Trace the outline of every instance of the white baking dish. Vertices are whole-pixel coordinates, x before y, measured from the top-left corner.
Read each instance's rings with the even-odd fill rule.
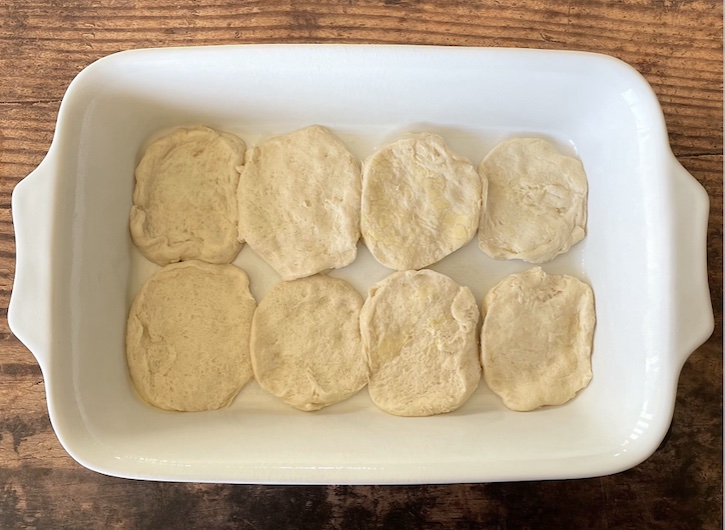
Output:
[[[705,192],[672,156],[660,107],[650,87],[632,68],[610,57],[576,52],[395,46],[307,46],[266,45],[129,51],[104,58],[80,73],[64,97],[52,146],[42,164],[15,188],[12,205],[17,238],[17,273],[8,317],[12,330],[36,356],[44,374],[51,420],[62,445],[84,466],[107,474],[145,479],[255,483],[425,483],[570,478],[607,474],[633,467],[654,452],[671,422],[679,370],[689,354],[709,336],[714,324],[707,286],[705,244],[708,201]],[[543,267],[549,273],[571,273],[592,283],[597,307],[592,383],[569,404],[528,413],[509,412],[482,382],[472,399],[456,413],[426,418],[394,418],[374,408],[365,390],[347,402],[311,414],[293,410],[250,383],[229,409],[203,413],[168,413],[143,404],[133,393],[124,361],[124,331],[128,307],[139,284],[156,268],[138,255],[127,232],[134,168],[144,143],[172,127],[202,123],[239,134],[249,144],[314,123],[330,126],[361,159],[382,142],[410,129],[440,132],[453,148],[477,164],[492,146],[506,137],[526,134],[546,137],[582,159],[590,179],[588,237],[569,252]],[[470,286],[478,299],[505,275],[527,269],[521,261],[498,262],[485,257],[473,243],[433,267]],[[348,279],[362,291],[388,273],[362,247],[358,261],[334,274]],[[258,301],[279,278],[246,246],[236,263],[248,271]]]

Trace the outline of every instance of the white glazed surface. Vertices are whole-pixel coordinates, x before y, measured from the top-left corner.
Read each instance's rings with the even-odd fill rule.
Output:
[[[685,358],[712,333],[713,319],[707,287],[705,240],[708,204],[705,192],[674,158],[669,148],[661,110],[651,89],[633,69],[610,57],[575,52],[392,46],[262,45],[134,51],[108,56],[83,71],[70,86],[61,106],[55,138],[46,159],[15,191],[12,202],[17,239],[16,281],[8,317],[12,330],[35,354],[44,373],[51,421],[62,444],[83,466],[112,475],[145,479],[253,483],[425,483],[574,478],[613,473],[634,466],[655,452],[671,421],[678,375]],[[228,409],[202,413],[169,413],[145,405],[133,392],[124,360],[124,326],[133,295],[156,266],[144,260],[131,244],[128,228],[134,169],[144,144],[175,127],[201,123],[235,133],[250,144],[312,124],[326,125],[342,138],[360,159],[401,132],[426,130],[440,133],[453,149],[477,164],[496,143],[511,136],[532,135],[546,138],[583,161],[589,180],[589,219],[586,239],[542,268],[549,273],[569,273],[592,284],[597,309],[592,383],[567,405],[526,413],[509,412],[483,382],[468,403],[454,413],[426,418],[395,418],[376,409],[364,390],[348,401],[315,413],[299,412],[262,391],[256,382],[247,386]],[[479,304],[485,292],[506,275],[530,267],[521,261],[493,261],[472,243],[432,267],[471,287]],[[357,261],[333,274],[349,280],[362,293],[389,273],[361,245]],[[235,263],[247,271],[258,302],[280,278],[246,246]]]

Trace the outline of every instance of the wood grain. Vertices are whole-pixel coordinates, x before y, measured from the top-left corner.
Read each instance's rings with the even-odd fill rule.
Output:
[[[182,2],[166,0],[37,1],[7,0],[0,8],[0,313],[0,528],[14,528],[492,528],[722,528],[722,313],[723,79],[722,2],[698,0],[630,0],[581,2],[532,0],[488,1],[434,1],[430,0],[237,2],[227,0]],[[42,373],[29,352],[12,336],[5,320],[14,275],[15,253],[10,203],[12,188],[41,162],[52,140],[59,103],[69,83],[86,65],[110,53],[140,47],[278,42],[383,43],[471,46],[497,46],[584,50],[614,55],[638,69],[652,86],[662,106],[674,153],[707,190],[712,201],[708,237],[708,270],[717,326],[712,338],[691,356],[681,373],[672,428],[659,450],[640,466],[620,474],[590,480],[409,487],[276,487],[157,483],[114,479],[81,468],[60,446],[49,423]]]

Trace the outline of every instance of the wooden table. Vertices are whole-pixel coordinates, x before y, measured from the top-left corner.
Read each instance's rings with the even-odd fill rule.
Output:
[[[16,263],[10,198],[13,187],[40,163],[51,142],[60,100],[72,78],[92,61],[119,50],[157,46],[289,42],[390,43],[547,48],[595,51],[616,56],[637,68],[650,81],[662,105],[675,155],[710,193],[709,276],[717,326],[712,338],[692,355],[682,371],[672,429],[656,453],[639,467],[613,476],[574,481],[399,487],[277,487],[159,483],[114,479],[83,469],[59,445],[49,423],[42,375],[31,353],[10,333],[5,317],[0,323],[0,527],[77,528],[374,528],[720,528],[722,523],[722,249],[723,79],[722,2],[707,0],[631,0],[576,2],[556,0],[447,1],[417,0],[245,2],[193,2],[137,0],[6,0],[0,8],[0,311],[6,316]]]

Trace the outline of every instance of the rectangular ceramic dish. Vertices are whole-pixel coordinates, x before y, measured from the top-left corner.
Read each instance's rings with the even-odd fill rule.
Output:
[[[705,243],[708,202],[704,189],[679,165],[671,152],[660,107],[650,87],[636,71],[614,58],[584,53],[523,50],[387,46],[265,45],[130,51],[107,57],[85,69],[72,83],[61,105],[54,142],[42,164],[16,187],[12,206],[17,238],[17,269],[9,316],[11,328],[36,356],[44,374],[51,421],[62,444],[82,465],[105,474],[144,479],[252,483],[427,483],[572,478],[609,474],[635,466],[654,452],[670,425],[679,371],[687,356],[711,334],[713,319],[707,286]],[[284,405],[251,382],[228,409],[203,413],[168,413],[146,406],[133,393],[123,357],[126,316],[134,293],[155,267],[141,258],[130,241],[128,226],[134,169],[144,145],[165,130],[199,123],[236,133],[249,144],[312,124],[328,125],[361,160],[377,146],[405,131],[431,130],[442,134],[452,148],[477,164],[498,141],[512,136],[533,135],[547,138],[583,161],[589,180],[589,220],[586,240],[543,267],[549,273],[572,273],[593,285],[598,319],[593,352],[593,382],[570,403],[527,413],[509,412],[483,382],[469,402],[455,413],[427,418],[395,418],[375,409],[365,390],[348,401],[311,414]],[[521,261],[498,262],[485,257],[473,243],[432,267],[471,287],[478,300],[505,275],[527,269]],[[389,273],[362,248],[356,263],[334,274],[349,279],[361,292]],[[235,263],[248,271],[258,301],[279,278],[246,246]]]

